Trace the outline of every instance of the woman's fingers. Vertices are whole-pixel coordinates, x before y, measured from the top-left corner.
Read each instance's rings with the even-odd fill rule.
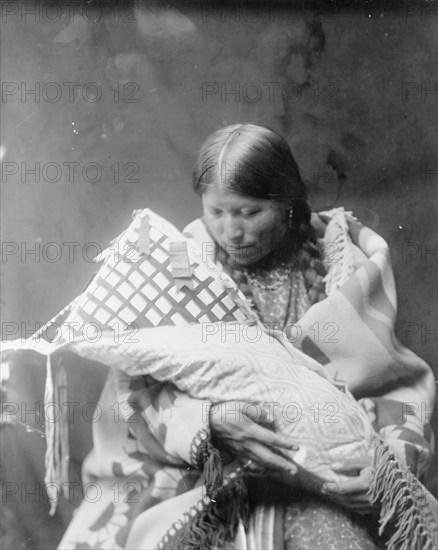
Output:
[[[346,474],[350,473],[357,472],[371,465],[372,463],[372,458],[364,454],[363,456],[355,458],[345,460],[341,463],[337,463],[332,466],[332,469],[337,472]]]
[[[248,426],[247,433],[248,437],[265,445],[265,446],[282,448],[295,451],[299,450],[299,446],[294,443],[291,439],[287,437],[282,434],[276,433],[255,423],[251,424],[253,425]]]
[[[351,504],[352,505],[363,505],[365,504],[369,506],[371,502],[370,498],[366,492],[360,492],[362,493],[344,494],[342,493],[338,495],[335,494],[334,497],[335,499],[342,500],[342,502]]]
[[[347,509],[351,512],[362,515],[370,515],[375,513],[376,512],[371,505],[360,505],[348,504],[345,503],[340,505]]]
[[[363,479],[355,478],[350,480],[339,482],[337,484],[336,490],[336,494],[344,495],[353,493],[357,493],[367,491],[368,485],[363,483]]]
[[[370,485],[371,477],[371,468],[365,468],[356,476],[349,479],[335,482],[328,482],[323,485],[322,490],[323,494],[331,494],[335,496],[343,495],[343,499],[348,498],[353,498],[367,494]]]
[[[257,424],[264,424],[273,425],[274,423],[267,410],[260,406],[243,402],[239,402],[240,408],[241,413]]]
[[[241,424],[246,431],[248,436],[266,445],[283,448],[291,450],[297,450],[300,448],[296,444],[287,437],[274,431],[275,424],[273,419],[269,412],[260,405],[243,402],[225,402],[213,406],[214,415],[219,413],[223,422],[232,422]],[[267,428],[268,425],[271,429]]]
[[[348,500],[336,502],[341,506],[347,509],[356,513],[363,514],[369,514],[378,513],[379,507],[369,502],[352,502]]]
[[[291,459],[287,459],[275,453],[264,445],[254,441],[250,446],[248,453],[255,464],[262,467],[267,471],[282,471],[293,476],[297,471],[297,466]]]
[[[342,481],[337,482],[337,494],[346,494],[362,492],[366,493],[370,485],[371,479],[371,468],[367,467],[362,470],[359,475],[350,479]]]
[[[246,403],[238,402],[215,404],[210,413],[210,426],[215,438],[224,443],[233,453],[236,457],[254,460],[252,468],[260,476],[260,470],[285,472],[289,475],[296,472],[296,466],[288,455],[288,451],[296,451],[300,448],[286,436],[276,433],[265,425],[273,427],[273,423],[268,417],[267,413],[260,407],[256,407]],[[258,424],[263,422],[265,426]]]
[[[326,492],[322,491],[325,495],[327,499],[351,511],[362,514],[369,514],[379,510],[379,506],[371,502],[370,497],[365,492],[352,494],[336,494],[332,491]]]

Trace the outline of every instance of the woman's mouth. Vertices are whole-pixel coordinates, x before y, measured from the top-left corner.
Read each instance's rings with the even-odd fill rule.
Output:
[[[235,245],[231,246],[224,243],[220,246],[234,261],[238,263],[242,262],[246,263],[248,262],[252,262],[261,255],[263,255],[261,247],[255,244],[252,244],[236,246]]]
[[[254,247],[253,245],[244,245],[246,246],[234,247],[226,247],[225,249],[228,254],[234,254],[232,255],[241,254],[245,252],[246,252]]]
[[[239,247],[226,248],[226,252],[237,262],[245,261],[252,261],[258,256],[260,252],[257,246],[253,245],[247,245]]]

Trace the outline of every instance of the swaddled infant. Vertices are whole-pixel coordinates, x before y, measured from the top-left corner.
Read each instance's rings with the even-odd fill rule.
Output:
[[[184,327],[167,326],[141,329],[129,338],[114,338],[114,333],[106,332],[96,343],[79,340],[67,344],[67,348],[78,354],[122,370],[132,376],[149,375],[159,381],[173,383],[177,388],[193,397],[215,403],[226,401],[243,401],[265,409],[274,421],[277,431],[287,436],[300,447],[300,452],[290,455],[307,470],[319,478],[336,482],[344,477],[331,468],[347,457],[352,458],[372,452],[373,429],[365,413],[348,391],[339,389],[328,377],[322,366],[289,343],[280,333],[269,333],[257,324],[252,326],[233,322],[196,324]]]

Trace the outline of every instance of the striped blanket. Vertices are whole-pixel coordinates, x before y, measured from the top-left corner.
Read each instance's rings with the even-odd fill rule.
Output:
[[[321,365],[338,386],[345,384],[356,398],[360,398],[375,431],[385,439],[395,456],[390,461],[398,466],[385,471],[390,453],[385,450],[376,452],[374,497],[382,502],[382,527],[397,514],[392,546],[410,548],[430,543],[430,535],[422,535],[422,522],[431,519],[424,505],[417,498],[415,507],[406,506],[406,491],[414,480],[405,466],[417,474],[423,472],[430,458],[430,438],[425,420],[417,411],[431,409],[434,401],[432,372],[424,362],[397,342],[393,332],[396,313],[395,289],[387,244],[383,239],[341,211],[331,212],[325,236],[326,243],[335,243],[339,256],[332,258],[327,281],[327,299],[313,306],[299,322],[299,343],[303,352]],[[97,344],[88,350],[97,350],[104,334],[102,328],[112,330],[112,339],[135,336],[137,328],[167,325],[185,326],[192,323],[254,322],[254,317],[236,286],[205,259],[206,242],[201,249],[152,212],[146,210],[137,213],[133,223],[112,245],[102,257],[104,263],[89,287],[70,307],[54,342],[46,342],[39,334],[25,342],[8,343],[7,349],[33,349],[51,357],[55,352],[84,342],[84,327],[87,327],[87,346],[92,339]],[[138,523],[134,523],[127,541],[128,547],[145,547],[145,539],[154,546],[168,547],[170,541],[192,524],[193,506],[197,506],[195,516],[212,507],[211,499],[199,487],[150,508]],[[62,475],[63,450],[53,434],[49,434],[47,461],[48,480],[52,481]],[[393,485],[401,475],[407,482],[395,492],[397,505],[394,509],[394,499],[385,501]],[[52,379],[52,365],[48,361],[47,402],[51,401],[56,388]],[[181,529],[169,528],[167,521],[169,506],[180,520]],[[316,332],[319,327],[333,329],[332,335],[322,338]],[[272,548],[272,537],[259,543],[257,547]],[[174,381],[177,372],[167,369],[167,380]],[[232,483],[228,477],[223,484],[224,489]],[[144,525],[154,526],[145,534]]]

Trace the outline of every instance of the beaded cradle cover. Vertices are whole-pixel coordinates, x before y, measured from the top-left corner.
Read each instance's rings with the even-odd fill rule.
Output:
[[[95,260],[104,262],[86,290],[64,310],[67,315],[61,313],[45,325],[55,324],[60,330],[51,350],[59,348],[78,337],[97,341],[104,330],[112,329],[116,335],[133,333],[140,328],[168,325],[184,326],[192,323],[212,322],[245,321],[253,318],[244,297],[230,278],[219,270],[208,258],[206,251],[194,241],[186,237],[170,223],[148,209],[134,211],[131,225],[120,235]],[[33,348],[44,353],[35,342]]]

